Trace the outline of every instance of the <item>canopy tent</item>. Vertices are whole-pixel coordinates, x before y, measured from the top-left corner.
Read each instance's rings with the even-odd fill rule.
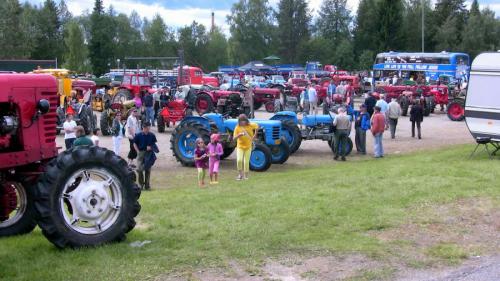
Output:
[[[274,68],[271,66],[267,65],[260,61],[252,61],[248,63],[239,67],[238,70],[242,72],[249,73],[255,72],[258,73],[264,72],[273,71]]]

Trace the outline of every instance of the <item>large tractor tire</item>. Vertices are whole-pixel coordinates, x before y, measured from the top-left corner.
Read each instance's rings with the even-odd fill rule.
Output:
[[[283,139],[282,139],[281,143],[278,145],[269,146],[270,149],[272,154],[272,164],[281,164],[285,163],[288,159],[290,155],[290,148],[288,142]]]
[[[109,136],[113,134],[112,130],[113,130],[112,126],[112,122],[110,125],[110,118],[107,111],[103,111],[101,114],[100,119],[100,130],[103,136]]]
[[[107,149],[93,146],[94,147],[79,147],[65,151],[47,165],[46,171],[39,180],[35,200],[35,207],[38,214],[38,224],[46,238],[59,248],[72,247],[97,246],[107,243],[124,240],[126,233],[133,229],[136,223],[135,219],[141,208],[138,201],[141,192],[135,181],[135,173],[129,169],[126,161]]]
[[[352,151],[353,147],[353,143],[350,137],[348,137],[347,146],[347,148],[346,155],[350,155],[350,154]],[[329,145],[334,155],[336,154],[337,146],[336,147],[335,142],[333,138],[331,142],[329,142]]]
[[[4,189],[0,194],[0,201],[4,203],[8,202],[7,206],[0,206],[1,209],[9,208],[10,213],[6,219],[0,222],[0,237],[24,234],[32,231],[36,226],[36,213],[34,207],[34,195],[33,193],[34,189],[30,187],[26,188],[23,184],[17,183],[6,183],[2,188]]]
[[[408,114],[409,105],[409,101],[408,97],[404,96],[402,96],[399,101],[402,111],[402,116],[407,116]]]
[[[423,112],[426,117],[430,115],[431,111],[432,102],[431,101],[431,97],[425,97],[424,100],[425,101],[424,104]]]
[[[292,154],[294,153],[300,148],[302,140],[301,132],[298,126],[291,120],[283,120],[282,123],[282,129],[283,135],[285,139],[288,143],[290,148],[290,153]]]
[[[453,99],[447,106],[447,114],[450,120],[455,121],[463,121],[465,118],[465,103],[463,99]]]
[[[436,103],[435,98],[436,97],[432,96],[430,98],[430,112],[433,113],[435,112]]]
[[[180,162],[184,166],[192,167],[195,163],[194,158],[194,152],[196,148],[196,139],[201,138],[208,144],[210,140],[210,132],[201,125],[196,123],[184,123],[176,127],[172,134],[170,141],[171,145],[171,149],[176,160]]]
[[[112,104],[116,103],[120,103],[120,104],[132,99],[132,95],[130,91],[126,89],[121,89],[113,96],[112,100]]]
[[[213,112],[214,108],[213,102],[211,98],[208,94],[202,93],[201,93],[197,95],[195,102],[195,108],[196,110],[200,116],[204,114],[205,113]]]
[[[84,129],[86,134],[89,135],[94,129],[95,127],[94,120],[95,122],[92,110],[90,107],[85,107],[87,108],[82,109],[79,115],[80,123],[80,124]]]
[[[250,165],[250,170],[254,171],[261,172],[265,171],[269,169],[272,163],[272,155],[271,151],[269,147],[263,144],[255,144],[255,146],[252,151],[251,154],[249,167]]]
[[[261,102],[254,101],[253,104],[254,102],[254,111],[256,111],[262,107],[263,103]]]
[[[234,151],[237,148],[235,147],[224,147],[223,150],[223,155],[219,158],[221,158],[221,160],[225,159],[231,155]]]
[[[165,131],[166,123],[163,116],[160,114],[158,114],[157,119],[157,129],[159,133],[164,133]]]

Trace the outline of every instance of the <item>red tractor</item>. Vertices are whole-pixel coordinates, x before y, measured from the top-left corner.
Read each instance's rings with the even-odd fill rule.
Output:
[[[59,248],[93,246],[115,241],[122,241],[127,233],[134,228],[136,215],[141,211],[138,201],[140,190],[136,184],[134,172],[128,169],[126,161],[105,148],[82,146],[58,154],[58,148],[55,141],[57,116],[55,110],[58,105],[58,88],[55,77],[48,75],[18,74],[0,74],[0,237],[29,233],[38,225],[47,239]]]
[[[116,87],[117,91],[112,98],[112,103],[122,103],[133,98],[137,95],[142,95],[150,90],[152,86],[151,85],[149,74],[145,73],[125,73],[123,77],[123,81],[121,83],[119,87]]]
[[[180,122],[184,117],[192,115],[192,111],[187,100],[188,91],[190,90],[189,87],[181,87],[180,90],[182,90],[174,95],[168,95],[167,101],[162,104],[162,108],[159,110],[157,124],[158,122],[158,132],[165,132],[165,127],[175,126],[177,122]],[[181,91],[185,88],[185,92]]]

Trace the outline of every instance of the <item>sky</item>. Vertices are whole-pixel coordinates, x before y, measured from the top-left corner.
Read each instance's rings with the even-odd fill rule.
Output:
[[[211,25],[211,13],[215,12],[215,24],[220,27],[227,35],[229,29],[226,22],[226,16],[230,14],[231,5],[238,0],[104,0],[105,7],[112,5],[117,12],[129,15],[132,10],[136,10],[141,17],[145,17],[150,19],[157,14],[161,15],[168,26],[173,27],[180,27],[191,24],[194,20],[208,27]],[[72,15],[79,15],[87,11],[91,11],[94,4],[94,0],[65,0]],[[500,0],[478,0],[482,8],[487,7],[495,11],[497,16],[500,16]],[[320,8],[322,0],[308,0],[314,16]],[[360,0],[347,0],[348,6],[354,15]],[[31,3],[38,4],[43,3],[45,0],[23,0]],[[276,7],[279,0],[269,0],[271,6]],[[473,1],[468,0],[468,5]]]

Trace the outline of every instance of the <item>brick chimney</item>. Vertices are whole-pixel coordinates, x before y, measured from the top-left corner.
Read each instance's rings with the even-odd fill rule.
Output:
[[[213,11],[211,14],[211,32],[214,32],[215,28],[215,14]]]

